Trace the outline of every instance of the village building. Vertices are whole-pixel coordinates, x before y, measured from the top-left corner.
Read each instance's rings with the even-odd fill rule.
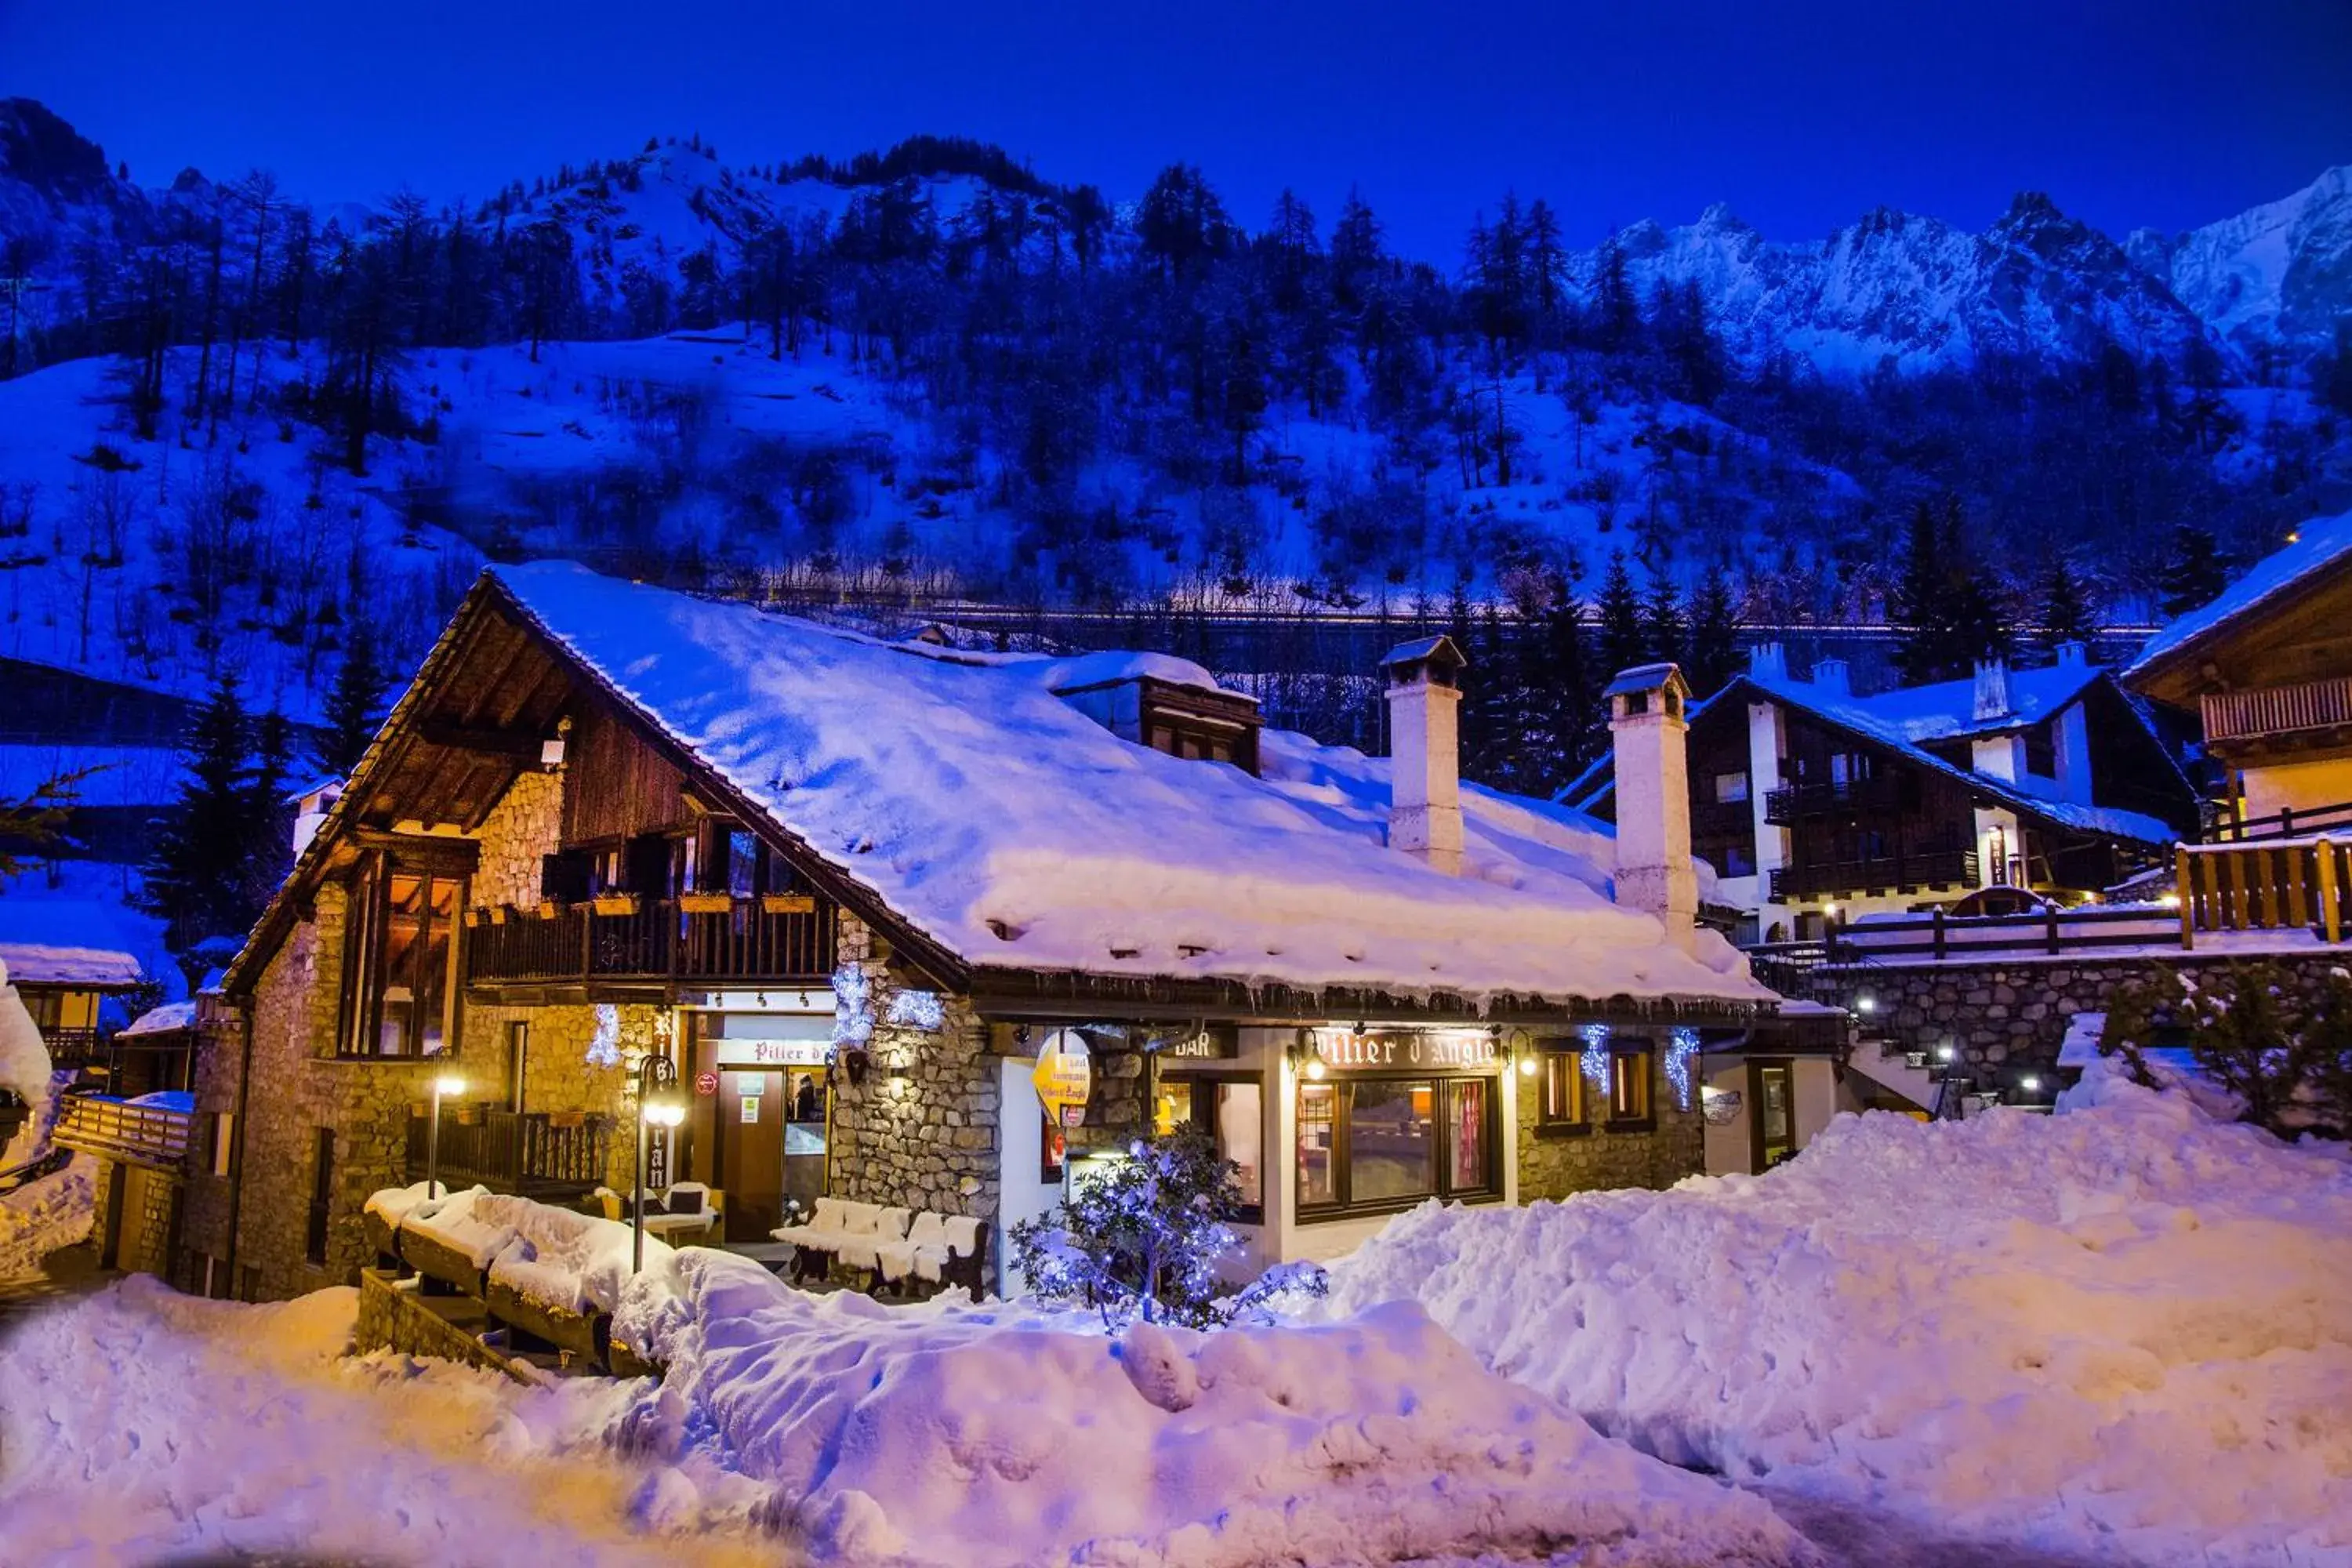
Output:
[[[2092,897],[2168,857],[2173,843],[2196,832],[2196,795],[2148,713],[2076,644],[2062,646],[2051,666],[2023,669],[1990,660],[1968,679],[1857,696],[1841,660],[1819,660],[1808,679],[1791,677],[1779,644],[1754,648],[1749,669],[1693,710],[1690,734],[1690,806],[1695,852],[1717,872],[1710,910],[1744,944],[1808,940],[1859,917],[1941,909],[2004,913],[2029,895],[2069,904]],[[1616,814],[1616,763],[1606,757],[1561,796],[1579,809],[1604,816]]]
[[[110,1036],[128,1020],[132,1000],[159,987],[161,980],[140,951],[142,944],[127,937],[118,913],[94,902],[18,893],[0,899],[0,962],[28,1010],[57,1068],[103,1070]]]
[[[2222,809],[2215,836],[2223,838],[2285,837],[2352,826],[2352,513],[2305,523],[2288,545],[2254,564],[2213,601],[2168,623],[2147,643],[2122,677],[2136,692],[2194,715],[2205,752],[2221,769]]]
[[[682,1127],[645,1133],[647,1184],[716,1188],[719,1239],[755,1244],[821,1197],[882,1203],[982,1221],[992,1279],[1002,1279],[1007,1228],[1050,1207],[1078,1164],[1184,1121],[1205,1128],[1241,1171],[1250,1262],[1335,1255],[1424,1199],[1506,1203],[1601,1184],[1663,1184],[1700,1168],[1697,1053],[1767,1020],[1777,1001],[1727,942],[1691,920],[1704,889],[1681,815],[1685,693],[1670,666],[1619,682],[1614,723],[1625,782],[1617,835],[1560,805],[1478,789],[1455,773],[1462,656],[1442,637],[1397,649],[1385,667],[1395,755],[1379,760],[1261,726],[1254,705],[1184,660],[1126,653],[1053,658],[896,643],[543,563],[484,574],[337,799],[320,799],[298,863],[205,1007],[182,1273],[213,1293],[279,1298],[352,1277],[368,1257],[361,1211],[371,1194],[425,1175],[569,1201],[637,1177],[637,1086],[673,1070],[692,1103]],[[1050,1121],[1034,1080],[1045,1058],[1081,1068],[1077,1102]]]

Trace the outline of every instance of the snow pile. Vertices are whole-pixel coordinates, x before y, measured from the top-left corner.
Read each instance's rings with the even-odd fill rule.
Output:
[[[0,1342],[0,1557],[13,1564],[281,1560],[428,1565],[576,1563],[658,1565],[691,1553],[697,1564],[774,1563],[776,1546],[747,1527],[754,1489],[707,1467],[684,1470],[616,1451],[607,1440],[637,1385],[573,1378],[527,1388],[490,1372],[392,1355],[338,1359],[352,1339],[357,1292],[336,1288],[283,1305],[257,1307],[181,1298],[150,1278],[139,1277],[22,1321]],[[689,1548],[659,1535],[694,1531]]]
[[[436,1199],[426,1198],[404,1205],[396,1217],[402,1229],[425,1235],[468,1259],[476,1269],[486,1269],[518,1235],[511,1220],[496,1205],[496,1198],[486,1187],[476,1186]],[[392,1189],[373,1194],[366,1208],[393,1218],[392,1205],[399,1205],[408,1190]]]
[[[95,1208],[94,1162],[87,1155],[77,1155],[64,1167],[0,1195],[0,1283],[39,1277],[47,1256],[86,1240],[93,1226]]]
[[[1583,1547],[1609,1563],[1811,1562],[1810,1549],[1758,1499],[1668,1468],[1601,1437],[1548,1400],[1487,1373],[1415,1309],[1401,1305],[1322,1327],[1194,1332],[1137,1325],[1118,1340],[1001,1306],[885,1307],[851,1293],[814,1298],[782,1286],[752,1261],[698,1248],[674,1261],[685,1309],[656,1327],[668,1384],[639,1414],[635,1437],[656,1447],[707,1433],[744,1473],[774,1485],[778,1516],[797,1526],[820,1561],[980,1564],[1064,1563],[1384,1563],[1483,1552],[1546,1554]]]
[[[45,1044],[26,1007],[10,982],[5,958],[0,958],[0,1089],[11,1090],[28,1106],[27,1125],[39,1121],[47,1107],[50,1093],[52,1064]]]
[[[1497,1372],[1540,1390],[1664,1458],[2019,1547],[2078,1551],[2097,1561],[2352,1561],[2352,1167],[2337,1153],[2286,1146],[2255,1129],[2214,1122],[2188,1101],[2100,1074],[2082,1109],[2053,1118],[2011,1112],[1929,1125],[1886,1114],[1837,1118],[1798,1160],[1765,1176],[1693,1180],[1668,1193],[1602,1193],[1521,1209],[1423,1207],[1334,1268],[1328,1314],[1413,1299]]]
[[[1531,801],[1512,812],[1485,810],[1462,877],[1446,876],[1386,847],[1387,767],[1354,752],[1275,740],[1268,780],[1227,766],[1177,759],[1118,739],[1054,693],[1064,662],[889,645],[752,608],[628,584],[560,562],[492,568],[491,576],[520,607],[646,717],[703,758],[783,827],[957,954],[976,965],[1388,990],[1407,994],[1766,998],[1737,952],[1708,932],[1696,959],[1666,942],[1655,918],[1613,905],[1603,889],[1609,870],[1586,858],[1602,840]],[[1200,685],[1208,673],[1162,658],[1153,671]]]

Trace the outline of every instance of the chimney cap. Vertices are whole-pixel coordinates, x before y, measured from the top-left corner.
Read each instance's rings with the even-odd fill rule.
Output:
[[[1668,687],[1678,688],[1685,697],[1690,689],[1676,664],[1670,660],[1625,668],[1618,673],[1604,692],[1604,697],[1613,697],[1630,692],[1654,690]]]
[[[1436,685],[1451,686],[1456,684],[1455,679],[1469,662],[1451,637],[1441,634],[1402,643],[1391,649],[1381,660],[1381,668],[1388,672],[1391,685],[1402,685],[1424,677]]]

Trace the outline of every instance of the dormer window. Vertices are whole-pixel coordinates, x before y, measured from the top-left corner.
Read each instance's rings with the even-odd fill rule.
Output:
[[[1254,698],[1140,676],[1056,690],[1056,695],[1121,738],[1180,759],[1229,763],[1254,774],[1258,772],[1258,734],[1262,724]]]

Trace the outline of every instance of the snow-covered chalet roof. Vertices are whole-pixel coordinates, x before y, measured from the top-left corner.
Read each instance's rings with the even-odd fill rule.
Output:
[[[150,978],[121,929],[121,912],[91,901],[40,898],[20,894],[0,898],[0,962],[11,984],[64,985],[100,989],[128,989]]]
[[[1666,942],[1658,921],[1610,901],[1614,849],[1605,829],[1563,806],[1465,787],[1465,872],[1451,878],[1385,846],[1388,763],[1278,731],[1261,736],[1262,778],[1228,765],[1177,759],[1118,739],[1054,692],[1124,673],[1214,688],[1209,671],[1169,656],[1096,655],[1076,660],[892,644],[742,605],[624,583],[569,563],[544,563],[490,569],[516,608],[618,697],[892,911],[969,965],[1492,998],[1770,1000],[1727,943],[1705,931],[1696,958]]]
[[[2207,605],[2184,614],[2158,630],[2123,673],[2126,679],[2134,679],[2251,611],[2292,590],[2352,554],[2352,510],[2334,517],[2312,520],[2297,529],[2294,542],[2258,562]]]
[[[163,1005],[142,1013],[121,1031],[118,1037],[128,1037],[180,1031],[193,1027],[196,1019],[197,1003],[190,1000]]]

